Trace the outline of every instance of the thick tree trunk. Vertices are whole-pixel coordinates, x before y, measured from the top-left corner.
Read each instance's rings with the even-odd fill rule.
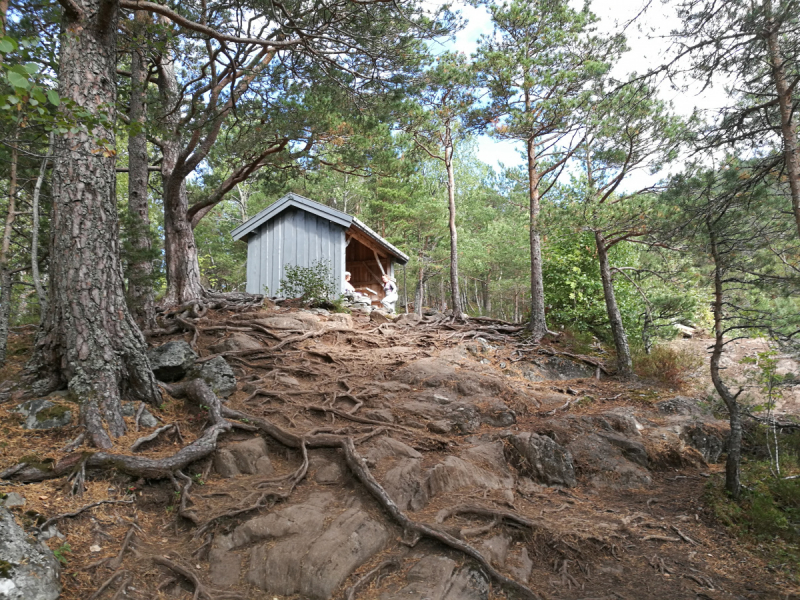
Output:
[[[765,0],[768,18],[767,42],[769,58],[773,79],[777,93],[781,122],[781,130],[785,160],[785,172],[788,179],[792,201],[793,211],[797,229],[800,237],[800,145],[798,138],[796,121],[793,117],[793,110],[794,104],[792,94],[793,87],[788,79],[777,28],[771,16],[771,0]]]
[[[5,366],[10,322],[10,314],[12,278],[9,267],[10,257],[10,248],[13,226],[16,216],[16,199],[18,150],[16,144],[17,136],[15,132],[11,155],[10,178],[8,192],[8,209],[0,249],[0,367]]]
[[[534,139],[528,139],[527,144],[527,152],[529,183],[530,225],[531,275],[531,313],[530,328],[533,340],[539,342],[548,332],[546,322],[543,282],[541,246],[539,229],[540,195],[539,189],[540,177],[538,170],[535,143]]]
[[[607,312],[617,355],[617,374],[621,377],[627,379],[633,376],[632,362],[630,350],[620,311],[616,300],[606,246],[606,242],[601,232],[595,231],[595,239]]]
[[[450,236],[450,276],[453,317],[459,320],[463,315],[463,307],[459,287],[458,258],[458,250],[456,220],[454,169],[452,161],[453,155],[453,147],[451,143],[445,149],[445,164],[447,172],[448,184],[447,182],[448,194],[449,226]]]
[[[129,157],[129,187],[128,210],[130,229],[130,247],[132,254],[128,270],[128,286],[127,295],[129,307],[134,318],[143,329],[155,329],[155,308],[152,282],[153,264],[150,256],[151,246],[148,198],[149,160],[145,127],[146,123],[146,98],[148,71],[148,66],[144,50],[146,42],[142,32],[149,19],[146,11],[135,11],[135,24],[138,30],[134,38],[134,47],[131,59],[131,85],[129,115],[131,123],[138,125],[140,129],[130,136],[128,145]]]
[[[165,113],[163,123],[167,132],[162,149],[163,159],[161,165],[163,184],[165,259],[167,290],[161,305],[168,306],[181,304],[203,297],[204,293],[201,282],[197,247],[188,213],[188,198],[185,180],[187,175],[181,167],[181,154],[182,142],[179,105],[179,88],[175,72],[175,62],[168,50],[162,58],[159,68],[159,88]]]
[[[727,407],[729,414],[730,431],[726,464],[726,489],[734,499],[739,499],[741,488],[740,471],[742,436],[742,426],[741,417],[738,401],[738,394],[733,394],[720,378],[719,365],[724,348],[723,332],[724,306],[724,294],[722,278],[723,267],[713,226],[707,220],[707,226],[710,236],[712,257],[714,261],[714,294],[713,309],[715,340],[710,361],[710,373],[714,387]]]
[[[125,303],[119,248],[119,231],[116,204],[115,158],[110,149],[114,142],[114,129],[117,5],[112,1],[84,0],[76,12],[74,2],[65,10],[59,72],[59,93],[95,115],[105,111],[110,125],[97,124],[90,130],[85,127],[57,139],[54,150],[53,189],[54,202],[51,229],[51,267],[48,312],[45,316],[28,369],[34,393],[44,394],[67,385],[73,399],[80,404],[82,420],[93,443],[100,447],[111,447],[110,436],[121,436],[126,430],[120,407],[121,392],[133,398],[159,404],[161,397],[147,359],[145,342]]]

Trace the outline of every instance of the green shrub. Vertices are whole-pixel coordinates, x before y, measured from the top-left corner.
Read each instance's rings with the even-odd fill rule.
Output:
[[[299,298],[305,302],[322,302],[326,301],[330,302],[335,299],[337,289],[333,281],[330,265],[328,261],[317,261],[309,267],[295,266],[288,264],[284,266],[285,272],[285,278],[281,279],[279,294],[289,298]]]

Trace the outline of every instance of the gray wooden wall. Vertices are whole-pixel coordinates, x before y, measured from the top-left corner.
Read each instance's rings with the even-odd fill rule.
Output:
[[[280,282],[285,276],[285,264],[308,267],[320,260],[328,261],[338,292],[343,293],[345,262],[345,228],[317,216],[291,207],[261,226],[248,237],[247,278],[247,293],[264,294],[266,285],[269,295],[278,295],[280,286]]]

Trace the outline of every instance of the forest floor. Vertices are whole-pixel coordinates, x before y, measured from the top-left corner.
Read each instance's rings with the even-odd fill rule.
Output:
[[[301,435],[329,433],[352,436],[375,477],[413,521],[435,527],[481,551],[501,574],[527,585],[541,599],[800,598],[796,566],[778,563],[759,546],[736,538],[716,520],[706,501],[709,482],[723,477],[723,465],[710,463],[674,435],[676,417],[659,412],[658,404],[683,392],[640,381],[626,383],[597,373],[593,357],[577,357],[557,339],[533,346],[513,328],[486,321],[458,327],[436,317],[420,322],[378,324],[366,316],[302,314],[305,330],[272,329],[259,318],[297,318],[299,311],[273,308],[246,315],[214,311],[198,322],[197,351],[202,358],[235,329],[254,323],[247,335],[265,346],[261,355],[226,354],[240,383],[225,405]],[[119,600],[123,598],[314,598],[329,588],[334,598],[467,600],[516,597],[479,567],[468,585],[456,577],[474,563],[463,552],[425,536],[410,540],[335,449],[309,450],[309,456],[266,438],[269,470],[221,477],[218,457],[190,466],[187,472],[194,482],[187,504],[196,523],[180,515],[181,487],[168,480],[146,481],[112,473],[88,476],[81,496],[71,495],[63,478],[29,484],[1,482],[0,493],[19,492],[27,502],[15,512],[28,527],[57,515],[58,535],[46,541],[62,562],[63,600]],[[319,530],[332,531],[331,522],[354,507],[371,519],[363,526],[383,542],[331,585],[315,572],[315,589],[295,580],[276,591],[259,573],[258,556],[274,563],[284,538],[253,534],[266,515],[321,503],[330,502]],[[0,405],[0,471],[32,457],[39,463],[57,460],[80,429],[24,430],[13,401]],[[543,433],[570,449],[575,460],[576,485],[543,485],[511,454],[510,437],[526,432]],[[139,454],[163,459],[203,434],[206,412],[165,394],[164,405],[151,411],[164,423],[178,423],[182,439],[162,437]],[[32,331],[12,335],[9,362],[0,377],[16,379],[31,349]],[[231,449],[254,438],[246,423],[219,439],[221,448]],[[435,569],[420,577],[421,559],[432,556],[453,565],[450,580]],[[115,441],[115,452],[130,454],[133,443],[143,434],[128,417],[129,434]],[[299,472],[298,478],[266,503],[260,490]],[[554,358],[569,360],[566,376],[540,377]],[[268,347],[293,336],[296,341],[271,354]],[[626,451],[611,458],[591,454],[611,451],[612,446]],[[466,421],[440,407],[469,412]],[[709,416],[704,422],[709,428],[725,426]],[[612,440],[613,445],[590,445],[601,438]],[[189,333],[155,340],[190,339]],[[390,437],[397,455],[381,444]],[[633,460],[642,445],[648,457]],[[98,501],[106,503],[69,515]],[[436,589],[436,576],[448,585]]]

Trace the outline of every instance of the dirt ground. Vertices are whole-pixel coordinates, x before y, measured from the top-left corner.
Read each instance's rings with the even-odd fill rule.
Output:
[[[576,488],[530,486],[505,496],[466,489],[434,498],[422,509],[409,514],[417,522],[435,525],[475,545],[500,531],[512,539],[512,548],[525,548],[533,563],[527,585],[538,597],[556,599],[800,599],[796,565],[775,565],[763,555],[763,549],[734,538],[713,516],[703,500],[710,479],[722,477],[722,465],[680,459],[651,467],[651,484],[637,487],[592,487],[579,475]],[[194,481],[190,503],[201,527],[177,514],[182,494],[173,482],[137,480],[121,474],[88,474],[82,496],[71,495],[64,478],[29,484],[0,482],[0,492],[18,491],[27,503],[15,511],[27,527],[57,515],[58,535],[46,541],[62,561],[63,600],[119,600],[123,598],[279,598],[247,584],[221,589],[211,581],[208,552],[215,533],[230,530],[239,522],[238,517],[215,518],[251,505],[265,479],[257,474],[222,479],[205,459],[187,471]],[[503,374],[526,352],[537,351],[514,333],[478,330],[484,323],[465,327],[436,322],[403,328],[353,316],[352,325],[320,319],[331,331],[284,346],[278,353],[229,358],[240,384],[226,405],[296,432],[328,431],[355,436],[380,436],[388,432],[423,454],[425,464],[437,464],[482,437],[488,439],[509,428],[483,424],[472,435],[419,429],[402,418],[383,427],[373,419],[355,420],[362,399],[367,407],[382,383],[391,381],[402,366],[458,348],[483,332],[493,347],[474,364]],[[657,426],[661,417],[651,410],[655,402],[681,393],[702,396],[708,389],[700,369],[687,390],[668,390],[642,382],[627,384],[610,377],[534,382],[516,375],[503,375],[515,394],[503,399],[517,414],[512,431],[542,431],[554,417],[601,415],[617,409],[645,411]],[[333,597],[349,598],[347,590],[388,559],[401,560],[426,553],[438,553],[464,565],[473,559],[424,537],[411,547],[405,533],[351,472],[333,487],[305,476],[284,500],[272,500],[247,515],[264,514],[304,500],[320,490],[358,497],[364,510],[390,528],[394,542],[361,566],[341,586]],[[77,426],[32,432],[21,429],[14,401],[0,405],[0,471],[31,457],[42,464],[61,458],[64,446],[80,432]],[[152,412],[165,423],[178,423],[184,441],[164,438],[141,454],[152,458],[167,457],[202,434],[206,421],[205,412],[168,396],[160,409]],[[208,348],[230,333],[238,314],[212,313],[201,320],[196,346],[201,357],[213,354]],[[406,566],[360,586],[353,598],[375,599],[395,593],[405,585]],[[294,473],[303,461],[299,452],[267,439],[276,477]],[[11,342],[12,363],[0,375],[16,379],[32,344],[32,332],[16,332]],[[492,515],[456,514],[439,523],[442,511],[461,505],[479,505],[495,511]],[[116,441],[114,450],[125,454],[140,435],[129,417],[130,433]],[[251,335],[269,347],[292,333],[257,331]],[[747,340],[737,343],[737,357],[759,352],[764,342]],[[709,341],[693,338],[679,343],[702,354]],[[494,582],[485,598],[514,597]],[[540,400],[554,395],[583,400],[551,405]],[[779,409],[800,414],[793,395]],[[745,371],[734,357],[728,368],[743,378]],[[300,383],[291,391],[278,383],[285,376]],[[157,345],[169,339],[191,339],[190,333],[152,340]],[[570,352],[558,344],[547,343],[546,352]],[[235,429],[228,439],[243,439],[252,433]],[[263,314],[290,316],[292,311],[273,308]],[[342,462],[336,450],[324,450],[330,460]],[[511,512],[529,525],[499,516]],[[283,393],[253,394],[266,387]],[[69,515],[98,501],[103,504]]]

